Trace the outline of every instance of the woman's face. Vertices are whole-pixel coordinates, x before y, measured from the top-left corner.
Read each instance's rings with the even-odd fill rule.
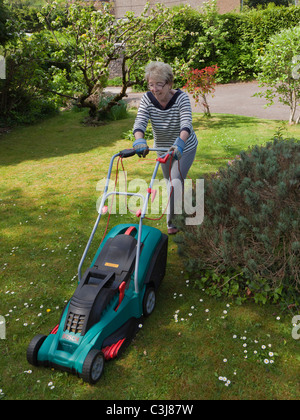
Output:
[[[172,87],[172,84],[166,82],[162,80],[152,79],[154,78],[149,78],[148,82],[148,86],[149,90],[153,93],[156,98],[159,99],[163,100],[163,99],[167,98]]]

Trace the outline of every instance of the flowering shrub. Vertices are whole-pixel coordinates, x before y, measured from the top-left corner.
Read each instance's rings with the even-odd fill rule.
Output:
[[[202,68],[201,70],[197,69],[192,69],[188,71],[186,75],[182,75],[187,81],[183,88],[187,90],[192,95],[197,105],[202,98],[202,104],[204,111],[204,115],[211,116],[209,106],[207,100],[207,95],[214,92],[214,88],[216,83],[216,76],[218,69],[217,65],[212,65],[214,66]]]

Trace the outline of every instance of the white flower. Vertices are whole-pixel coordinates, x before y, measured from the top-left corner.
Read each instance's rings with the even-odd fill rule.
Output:
[[[269,364],[269,360],[268,359],[264,359],[264,363],[267,364]]]

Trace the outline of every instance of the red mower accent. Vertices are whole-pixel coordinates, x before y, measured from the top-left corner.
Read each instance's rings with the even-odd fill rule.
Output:
[[[57,332],[59,327],[59,324],[55,326],[50,333],[50,334],[54,334],[54,336]]]
[[[125,338],[120,340],[118,342],[110,346],[105,347],[102,351],[106,360],[110,360],[116,358],[120,348],[124,342],[125,340]]]
[[[117,311],[124,297],[125,293],[126,286],[126,282],[124,281],[120,284],[119,289],[120,294],[119,297],[119,303],[115,310],[116,311]]]
[[[173,153],[171,154],[172,153],[167,153],[164,157],[160,157],[155,160],[163,164],[165,164],[171,156],[172,157],[173,157]]]
[[[125,232],[125,235],[131,235],[131,234],[135,229],[136,231],[136,227],[134,226],[129,227]]]

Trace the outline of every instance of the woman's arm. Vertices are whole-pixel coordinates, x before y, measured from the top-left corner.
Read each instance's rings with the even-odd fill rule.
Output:
[[[181,99],[179,103],[180,117],[180,127],[181,129],[180,134],[180,138],[184,141],[186,141],[190,135],[192,130],[192,111],[190,101],[188,96],[185,92],[180,99]]]
[[[185,142],[186,142],[188,138],[190,135],[190,134],[187,130],[183,129],[182,131],[181,129],[180,135],[179,137]]]
[[[144,137],[150,116],[149,115],[147,99],[145,95],[144,95],[141,100],[141,101],[135,121],[133,128],[133,133],[135,137],[135,139],[139,139]]]

